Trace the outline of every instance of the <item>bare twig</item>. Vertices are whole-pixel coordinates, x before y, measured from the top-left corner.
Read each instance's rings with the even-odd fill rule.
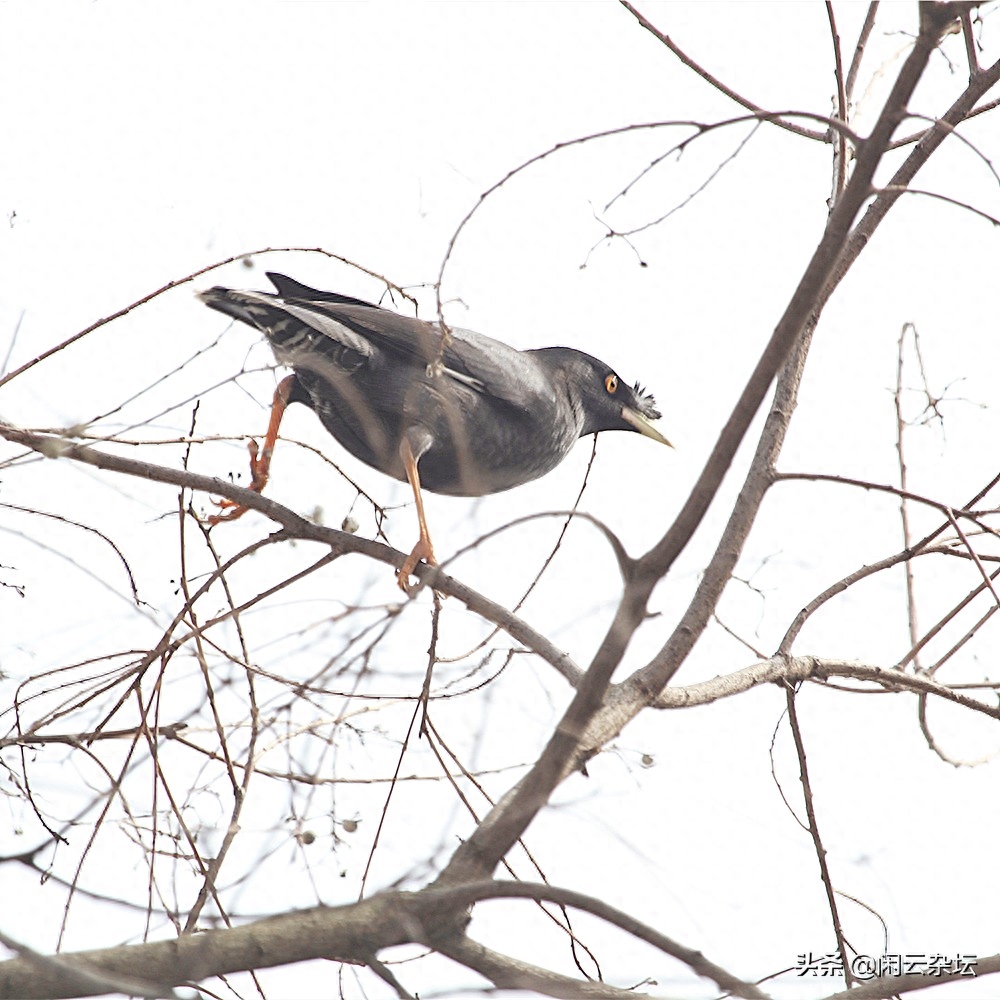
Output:
[[[639,24],[662,43],[684,64],[713,87],[738,104],[755,113],[762,112],[762,108],[729,87],[681,50],[669,36],[661,32],[627,0],[620,0],[623,6],[629,11]],[[817,141],[827,141],[824,133],[809,130],[780,119],[775,119],[772,123],[797,135]]]
[[[847,76],[845,88],[845,93],[849,113],[853,100],[854,90],[865,50],[873,29],[879,4],[878,0],[869,3],[864,22],[861,29],[852,60]]]
[[[846,124],[849,120],[847,91],[843,68],[840,37],[837,29],[832,0],[826,0],[825,4],[833,46],[835,79],[837,88],[836,101],[836,116]],[[831,204],[836,202],[846,182],[847,172],[847,144],[842,133],[837,136],[835,147],[833,188],[831,198]]]
[[[0,387],[52,356],[104,326],[121,318],[165,293],[212,271],[245,258],[271,253],[294,252],[317,253],[337,260],[385,283],[387,288],[398,293],[415,304],[415,300],[403,289],[382,276],[341,256],[320,247],[287,246],[283,247],[266,247],[240,253],[204,266],[180,278],[173,280],[92,324],[32,359],[6,375],[0,378]]]
[[[826,895],[845,978],[848,988],[855,982],[841,922],[832,880],[827,863],[827,853],[823,844],[815,812],[813,796],[809,775],[806,754],[795,703],[795,691],[793,685],[786,684],[786,707],[797,756],[809,831],[812,839]]]

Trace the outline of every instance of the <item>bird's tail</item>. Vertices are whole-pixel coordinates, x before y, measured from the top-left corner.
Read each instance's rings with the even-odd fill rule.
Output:
[[[215,286],[196,294],[209,307],[258,329],[264,329],[272,324],[268,322],[274,315],[279,306],[268,301],[276,297],[267,293],[245,292],[219,286]]]

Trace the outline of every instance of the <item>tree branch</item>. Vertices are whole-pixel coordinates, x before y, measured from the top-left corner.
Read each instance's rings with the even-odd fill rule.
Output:
[[[337,553],[357,553],[399,569],[407,555],[387,545],[308,521],[282,505],[258,493],[218,478],[138,461],[74,443],[65,438],[41,434],[0,422],[0,436],[51,458],[66,458],[106,470],[228,498],[266,515],[283,526],[288,537],[319,542],[328,545]],[[583,673],[569,656],[507,609],[437,569],[420,563],[413,573],[437,590],[454,597],[475,613],[494,624],[551,665],[572,684],[576,684]]]
[[[762,112],[762,108],[729,87],[681,50],[669,36],[661,32],[627,0],[620,0],[621,4],[629,11],[640,25],[664,45],[686,66],[725,96],[756,114]],[[826,134],[813,131],[780,119],[773,119],[773,123],[797,135],[817,141],[826,142]]]
[[[469,838],[458,848],[438,881],[445,884],[485,877],[520,837],[559,783],[584,762],[589,751],[580,740],[601,707],[610,680],[633,634],[645,616],[649,594],[677,558],[703,519],[770,384],[815,315],[847,242],[855,218],[870,193],[872,178],[943,31],[954,18],[950,9],[924,4],[920,7],[920,32],[871,133],[858,152],[855,171],[829,217],[825,231],[783,315],[739,399],[686,503],[660,542],[636,561],[634,576],[626,586],[616,615],[562,719],[533,768],[490,812]],[[672,677],[707,624],[709,612],[704,605],[691,605],[682,624],[636,680],[643,694],[635,710],[652,701]],[[720,545],[710,569],[713,574],[726,581],[740,552]]]

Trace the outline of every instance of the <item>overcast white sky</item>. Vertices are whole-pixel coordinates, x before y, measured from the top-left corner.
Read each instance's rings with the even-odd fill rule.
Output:
[[[483,192],[524,160],[560,142],[629,123],[730,118],[738,109],[689,72],[616,3],[356,3],[142,4],[0,5],[0,357],[10,348],[8,370],[142,295],[215,261],[269,247],[322,247],[413,289],[428,317],[447,241]],[[658,539],[685,496],[821,233],[830,185],[829,149],[763,127],[702,195],[632,243],[602,243],[602,216],[618,229],[652,220],[682,203],[751,131],[744,125],[710,135],[655,170],[609,211],[606,203],[685,132],[674,127],[565,150],[517,177],[485,202],[459,239],[441,288],[448,320],[523,347],[568,343],[601,357],[656,393],[674,454],[636,436],[604,436],[582,507],[606,521],[635,553]],[[795,964],[796,952],[832,950],[812,846],[779,801],[768,752],[784,696],[764,689],[709,708],[640,718],[584,780],[569,782],[531,840],[553,882],[591,890],[747,977]],[[917,324],[933,386],[951,385],[946,424],[913,432],[912,487],[958,505],[989,477],[996,434],[998,238],[986,222],[945,203],[914,198],[900,205],[824,313],[782,467],[893,482],[895,349],[902,324]],[[825,695],[804,703],[839,884],[881,912],[891,927],[890,951],[993,953],[997,940],[995,767],[955,770],[932,755],[918,731],[912,699]],[[265,370],[210,392],[237,372],[271,364],[255,335],[204,309],[186,284],[83,341],[0,390],[0,417],[27,426],[64,427],[91,420],[142,394],[92,428],[105,434],[150,422],[134,439],[186,434],[196,397],[202,434],[261,432],[275,375]],[[900,538],[893,500],[829,487],[786,487],[766,506],[740,569],[759,591],[732,587],[723,602],[727,624],[769,653],[802,603],[847,572],[895,550]],[[764,107],[830,113],[833,71],[823,4],[641,2],[638,7],[716,75]],[[157,619],[104,592],[123,588],[115,560],[96,545],[90,579],[46,552],[22,538],[34,525],[5,512],[0,560],[28,597],[0,593],[0,666],[13,680],[114,646],[140,645]],[[177,544],[163,517],[177,502],[165,488],[39,461],[3,473],[0,501],[55,510],[103,525],[139,560]],[[608,551],[583,527],[525,614],[584,665],[604,630],[617,588]],[[906,640],[897,580],[877,580],[809,627],[802,650],[890,665]],[[528,665],[477,706],[468,744],[491,760],[512,763],[488,741],[524,740],[514,761],[528,760],[566,700],[566,686]],[[571,505],[591,450],[587,442],[551,477],[503,496],[479,501],[430,498],[429,515],[441,557],[516,515]],[[246,913],[355,898],[367,848],[360,842],[305,862],[293,851],[278,852],[290,898],[248,886],[240,901]],[[555,530],[550,524],[485,547],[455,564],[455,573],[500,601],[515,598]],[[265,268],[359,296],[380,295],[379,284],[320,254],[277,253],[215,272],[196,283],[265,287]],[[663,622],[636,637],[629,666],[657,649],[689,597],[741,478],[734,472],[708,523],[654,599]],[[295,448],[286,449],[271,495],[338,525],[354,494]],[[952,143],[918,181],[1000,216],[998,183],[973,149]],[[886,4],[860,79],[875,82],[862,112],[875,112],[915,26],[915,4]],[[443,788],[433,809],[416,797],[403,810],[373,888],[412,874],[407,807],[438,816],[417,839],[450,851],[452,799]],[[31,891],[42,919],[2,929],[47,950],[64,900],[2,864],[0,894]],[[753,662],[752,654],[717,629],[705,638],[678,681],[699,681]],[[962,46],[956,38],[913,100],[914,113],[939,114],[962,87]],[[143,927],[118,914],[114,925],[70,920],[67,948],[136,939]],[[242,443],[196,448],[191,468],[214,475],[245,471]],[[331,995],[328,969],[272,974],[273,994]],[[41,834],[20,806],[0,822],[0,854],[21,851]],[[997,736],[960,719],[947,734],[956,755],[993,752]],[[371,603],[392,600],[390,572],[345,560]],[[177,569],[150,560],[141,580],[154,605],[167,608]],[[650,970],[617,944],[603,953],[606,974],[626,983]],[[1000,163],[997,119],[987,116],[962,131],[995,164]],[[346,461],[343,466],[386,502],[406,502],[406,489]],[[286,430],[344,458],[303,407]],[[841,38],[849,52],[866,5],[836,3]],[[399,549],[411,546],[415,520],[409,507],[392,514],[387,533]],[[859,950],[881,952],[881,928],[851,911]],[[310,615],[355,593],[342,580],[314,590]],[[221,545],[232,552],[270,528],[248,516]],[[374,833],[380,793],[348,801]],[[421,994],[474,979],[447,969],[422,982]],[[779,740],[783,786],[798,789],[785,728]],[[217,349],[161,385],[142,391],[221,336]],[[458,741],[474,712],[465,703],[447,718]],[[784,996],[818,995],[830,984],[796,980]],[[664,959],[659,988],[669,995],[684,978]],[[996,657],[979,648],[964,671],[985,673]],[[149,461],[178,464],[181,448],[148,449]],[[987,53],[998,51],[996,14],[982,28]],[[504,904],[476,924],[502,935]],[[260,814],[259,843],[273,844],[274,819]],[[391,768],[392,752],[381,748],[368,766]],[[419,624],[416,642],[418,679],[427,638]],[[998,992],[964,983],[968,998]]]

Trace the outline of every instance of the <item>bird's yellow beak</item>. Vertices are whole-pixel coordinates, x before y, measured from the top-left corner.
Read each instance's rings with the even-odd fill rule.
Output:
[[[622,408],[622,417],[627,422],[638,432],[660,443],[672,448],[674,447],[668,439],[644,416],[636,410],[626,406]]]

